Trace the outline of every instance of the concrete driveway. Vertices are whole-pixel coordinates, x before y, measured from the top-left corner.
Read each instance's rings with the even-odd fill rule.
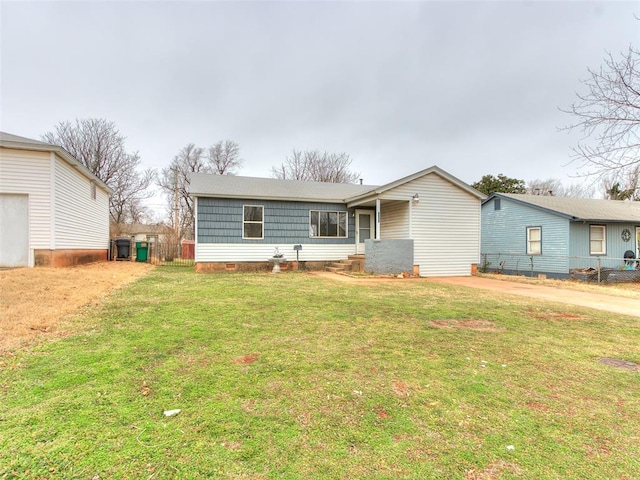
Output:
[[[473,276],[475,277],[445,277],[429,278],[428,281],[501,292],[518,295],[550,301],[590,308],[621,314],[640,317],[640,299],[615,296],[600,293],[586,292],[568,289],[498,280]]]

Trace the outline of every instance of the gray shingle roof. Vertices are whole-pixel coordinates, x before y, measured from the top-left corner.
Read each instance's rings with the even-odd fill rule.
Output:
[[[374,190],[376,186],[367,185],[286,180],[267,178],[204,174],[195,173],[190,176],[190,194],[194,196],[200,196],[270,200],[309,201],[328,203],[342,203],[348,198],[363,194]]]
[[[591,199],[573,198],[554,196],[519,194],[509,194],[502,193],[494,195],[509,198],[536,206],[571,218],[573,220],[603,221],[622,222],[640,222],[640,202],[617,201],[611,200]]]

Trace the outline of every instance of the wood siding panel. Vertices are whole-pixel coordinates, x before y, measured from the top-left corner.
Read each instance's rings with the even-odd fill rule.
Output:
[[[482,207],[482,213],[481,254],[489,254],[490,269],[499,268],[499,262],[505,262],[502,267],[506,270],[526,272],[531,270],[531,258],[527,254],[527,227],[541,227],[542,242],[541,244],[542,254],[533,256],[534,265],[533,270],[539,272],[567,274],[569,269],[567,257],[569,250],[569,224],[568,220],[550,213],[512,201],[506,198],[501,198],[501,210],[495,210],[493,201],[486,202]]]
[[[409,202],[417,192],[421,201],[416,205],[411,205],[411,231],[408,238],[414,239],[414,263],[420,267],[420,276],[461,276],[470,275],[472,263],[478,263],[480,250],[480,200],[435,174],[429,174],[385,193],[382,198]]]
[[[52,194],[51,185],[51,162],[49,153],[43,152],[33,152],[3,148],[0,147],[0,192],[5,193],[27,194],[29,198],[29,235],[30,249],[36,249],[51,248],[51,223],[52,209],[51,198]]]
[[[91,198],[91,184],[90,180],[79,174],[63,160],[56,158],[55,179],[55,249],[107,249],[109,245],[109,203],[107,193],[99,187],[96,188],[96,199]]]
[[[264,262],[271,258],[276,246],[288,261],[296,261],[296,254],[292,244],[276,244],[266,243],[258,245],[234,243],[230,244],[216,243],[201,243],[196,246],[196,262]],[[355,245],[333,245],[305,244],[300,252],[299,261],[327,261],[342,260],[355,253]]]
[[[410,205],[408,201],[402,202],[382,203],[381,208],[380,229],[381,239],[410,239],[409,224],[410,226]]]

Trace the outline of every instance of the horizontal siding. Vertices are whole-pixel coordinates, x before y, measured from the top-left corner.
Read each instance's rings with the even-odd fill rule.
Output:
[[[332,204],[301,202],[268,201],[251,199],[241,200],[199,197],[197,203],[197,243],[218,243],[229,244],[236,243],[252,245],[269,244],[305,244],[332,245],[336,244],[351,245],[355,244],[355,230],[353,214],[353,210],[348,210],[344,204]],[[309,226],[310,210],[333,211],[347,211],[348,238],[310,238],[309,233]],[[243,205],[258,205],[264,207],[264,239],[243,239]]]
[[[638,256],[637,247],[634,239],[636,228],[640,225],[619,223],[611,224],[573,222],[570,227],[571,240],[570,243],[570,257],[579,257],[570,259],[570,268],[574,268],[593,267],[596,257],[600,257],[603,266],[612,267],[616,266],[621,263],[620,261],[624,256],[624,252],[628,250],[634,251],[636,257]],[[606,225],[606,255],[595,256],[590,255],[590,225]],[[625,229],[629,230],[631,237],[627,243],[622,240],[622,231]]]
[[[6,193],[29,194],[29,240],[31,249],[49,249],[51,245],[51,217],[52,213],[51,194],[51,163],[50,154],[46,152],[34,152],[10,149],[0,147],[0,193]]]
[[[196,262],[263,262],[271,258],[276,246],[286,259],[290,261],[296,260],[296,254],[292,244],[273,244],[267,243],[258,245],[234,243],[230,244],[216,243],[199,243],[196,247]],[[355,253],[355,245],[333,245],[305,244],[299,254],[300,261],[327,261],[342,260]]]
[[[419,196],[419,203],[411,206],[411,227],[410,238],[414,239],[414,263],[419,266],[421,276],[462,276],[470,274],[471,264],[479,262],[480,228],[480,200],[474,196],[434,174],[429,174],[385,193],[385,197],[410,201],[417,192]]]
[[[109,204],[107,192],[98,187],[96,189],[96,199],[91,198],[91,182],[85,177],[80,175],[63,160],[56,158],[55,181],[55,249],[106,249],[109,245]]]
[[[410,239],[409,227],[410,223],[410,203],[406,201],[402,202],[381,203],[380,228],[380,239]]]
[[[531,269],[531,258],[527,254],[527,227],[541,227],[542,243],[541,242],[542,254],[533,256],[534,270],[539,272],[558,273],[564,274],[568,273],[568,260],[569,224],[568,220],[553,214],[542,211],[532,207],[514,202],[506,198],[500,198],[500,210],[495,210],[493,201],[486,202],[482,207],[481,254],[488,254],[489,268],[498,268],[500,262],[504,262],[502,266],[505,270],[520,271],[527,271]]]

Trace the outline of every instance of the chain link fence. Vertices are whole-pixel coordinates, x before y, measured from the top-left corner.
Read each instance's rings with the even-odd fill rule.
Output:
[[[477,269],[483,273],[496,273],[536,277],[540,275],[545,275],[551,278],[564,278],[596,283],[640,282],[640,260],[633,258],[624,258],[592,256],[588,257],[552,255],[530,255],[481,253],[481,262]]]

